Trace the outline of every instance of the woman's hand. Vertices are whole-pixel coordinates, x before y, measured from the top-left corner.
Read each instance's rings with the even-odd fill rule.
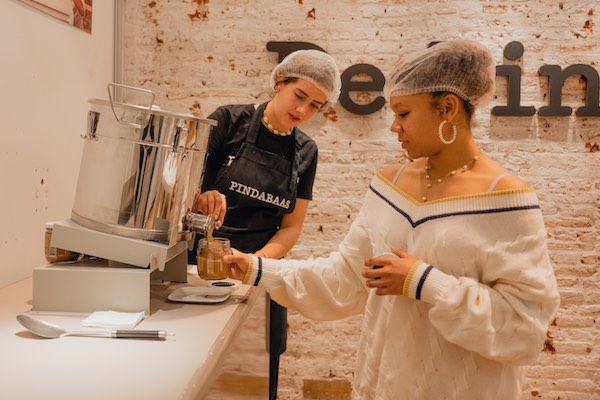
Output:
[[[250,254],[243,253],[235,249],[231,249],[233,254],[229,255],[224,255],[222,259],[224,263],[229,265],[230,269],[229,276],[230,278],[242,281],[247,273],[252,255]]]
[[[384,256],[365,259],[364,263],[367,268],[362,273],[363,277],[368,279],[366,285],[371,288],[376,288],[376,295],[402,295],[404,282],[407,275],[410,269],[419,259],[395,247],[391,247],[392,252],[398,257]],[[381,268],[372,269],[373,266],[380,266]]]
[[[201,193],[199,189],[195,195],[192,207],[192,212],[200,212],[205,215],[214,215],[217,219],[219,223],[218,226],[223,224],[227,208],[226,197],[217,190],[211,190]]]

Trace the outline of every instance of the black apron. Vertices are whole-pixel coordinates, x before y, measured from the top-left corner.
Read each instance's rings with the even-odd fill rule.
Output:
[[[263,247],[277,232],[284,214],[293,212],[296,200],[299,165],[299,151],[300,145],[294,128],[293,134],[295,145],[291,160],[257,147],[256,143],[261,123],[261,118],[267,103],[263,103],[255,110],[248,128],[246,139],[234,156],[225,156],[222,168],[214,182],[205,190],[217,190],[227,197],[227,211],[223,226],[214,232],[214,237],[222,237],[230,239],[232,247],[244,252],[254,253]],[[189,258],[189,263],[196,263],[196,252],[192,251]]]
[[[243,252],[254,253],[263,247],[279,229],[282,216],[294,210],[298,180],[299,154],[299,143],[294,128],[294,151],[290,160],[257,147],[256,143],[261,123],[261,118],[267,103],[263,103],[255,111],[248,129],[246,139],[229,165],[221,171],[214,184],[209,187],[226,195],[228,208],[223,226],[213,233],[215,237],[230,238],[231,246]],[[268,323],[269,327],[268,348],[270,356],[270,398],[276,397],[279,357],[286,349],[287,327],[287,309],[270,300],[268,307]],[[242,207],[237,207],[239,203],[255,206],[257,211],[250,213]],[[192,263],[196,263],[197,239],[189,258]]]

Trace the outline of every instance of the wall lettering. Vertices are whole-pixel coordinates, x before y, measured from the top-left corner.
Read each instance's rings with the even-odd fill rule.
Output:
[[[575,116],[600,116],[600,78],[598,72],[592,66],[583,64],[574,64],[563,69],[557,65],[543,65],[538,69],[539,76],[548,76],[548,104],[539,108],[537,113],[541,116],[568,116],[572,114],[572,107],[562,105],[562,90],[566,79],[572,76],[580,76],[586,83],[586,90],[585,105],[576,109]],[[357,104],[350,98],[350,93],[357,91],[382,92],[385,80],[383,73],[376,67],[370,64],[357,64],[349,67],[341,74],[342,86],[340,98],[340,104],[346,109],[354,114],[365,115],[375,113],[384,106],[386,100],[381,96],[376,96],[370,104]],[[533,116],[536,112],[535,107],[521,105],[521,83],[522,71],[519,65],[497,65],[496,70],[496,76],[506,76],[508,80],[507,104],[493,107],[491,111],[491,115],[502,116]],[[326,51],[319,46],[306,42],[267,42],[267,50],[278,53],[279,62],[291,52],[301,49],[314,49]],[[503,53],[506,60],[515,61],[523,56],[525,50],[521,42],[513,41],[506,45]],[[356,81],[352,79],[359,74],[368,76],[371,80],[365,81]]]
[[[539,116],[568,116],[572,114],[572,107],[562,105],[562,90],[565,80],[571,76],[578,75],[586,81],[586,105],[578,108],[575,113],[578,116],[600,116],[599,92],[600,88],[598,72],[593,67],[583,64],[574,64],[562,70],[559,65],[543,65],[538,71],[540,76],[548,76],[548,105],[539,108],[538,112]],[[514,65],[498,65],[496,69],[496,76],[508,76],[508,93],[506,106],[496,106],[492,108],[491,113],[497,116],[530,116],[536,114],[535,106],[521,106],[520,95],[522,70],[520,66]],[[509,60],[515,61],[524,55],[524,46],[519,42],[514,41],[507,44],[504,50],[504,57]]]
[[[383,73],[375,66],[368,64],[357,64],[349,67],[341,74],[342,86],[339,101],[342,106],[350,112],[359,115],[366,115],[374,113],[383,108],[385,101],[384,96],[377,96],[370,104],[357,104],[350,98],[350,93],[354,91],[359,91],[382,92],[385,81]],[[278,62],[281,62],[289,53],[302,49],[314,49],[324,51],[321,47],[307,42],[268,42],[266,46],[267,50],[278,53]],[[360,74],[365,74],[372,79],[369,81],[354,81],[351,79]]]

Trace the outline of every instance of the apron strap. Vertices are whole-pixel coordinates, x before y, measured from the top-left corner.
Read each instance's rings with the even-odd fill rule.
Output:
[[[261,118],[268,103],[269,102],[265,102],[257,107],[256,106],[254,111],[252,119],[248,127],[248,132],[246,138],[246,142],[254,146],[256,145],[256,143],[261,122]]]
[[[298,136],[296,133],[296,129],[295,127],[293,133],[295,142],[295,146],[292,163],[291,175],[289,184],[289,188],[290,192],[294,192],[294,184],[297,191],[297,185],[299,178],[298,179],[299,162],[300,156],[299,152],[300,148],[300,144]]]

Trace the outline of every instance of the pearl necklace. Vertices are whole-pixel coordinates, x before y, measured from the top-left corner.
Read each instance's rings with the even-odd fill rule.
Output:
[[[274,129],[272,125],[269,122],[267,117],[264,113],[263,115],[262,122],[265,127],[272,133],[279,136],[287,136],[291,135],[293,128],[294,127],[290,128],[287,132],[281,132],[276,129]]]
[[[432,179],[430,173],[431,167],[429,164],[429,159],[428,157],[424,171],[426,182],[425,188],[425,192],[422,198],[423,203],[427,201],[427,191],[431,188],[433,184],[442,184],[443,180],[449,177],[455,176],[457,172],[463,173],[467,171],[472,168],[475,163],[478,159],[481,152],[480,150],[470,161],[470,162],[457,169],[453,170],[439,178],[435,179]]]

